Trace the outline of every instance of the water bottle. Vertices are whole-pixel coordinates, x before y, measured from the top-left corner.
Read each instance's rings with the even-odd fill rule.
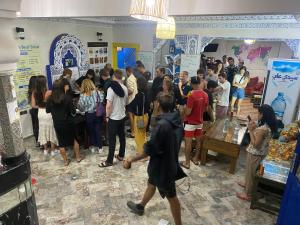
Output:
[[[229,126],[229,120],[227,119],[225,119],[223,129],[223,133],[227,133]]]
[[[284,98],[284,93],[280,92],[278,92],[278,94],[276,98],[272,101],[271,106],[273,109],[278,119],[282,120],[286,107],[286,102]]]

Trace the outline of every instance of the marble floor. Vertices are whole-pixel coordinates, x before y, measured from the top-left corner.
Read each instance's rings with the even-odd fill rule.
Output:
[[[129,211],[126,205],[127,200],[139,200],[143,194],[147,181],[147,175],[146,170],[147,162],[136,162],[130,170],[124,170],[121,163],[116,163],[113,167],[102,169],[97,166],[99,162],[105,159],[108,149],[104,147],[105,152],[101,155],[82,150],[87,158],[79,164],[73,160],[68,168],[64,167],[60,155],[54,157],[46,156],[39,150],[34,147],[33,138],[24,140],[27,150],[31,155],[32,176],[37,180],[34,188],[37,204],[40,225],[157,225],[162,218],[172,224],[173,222],[167,201],[161,199],[157,192],[147,208],[144,216],[136,216]],[[179,181],[177,185],[178,194],[182,207],[183,225],[271,225],[275,223],[276,217],[258,210],[249,210],[249,203],[241,201],[235,197],[235,193],[241,190],[235,182],[243,178],[244,170],[244,153],[242,152],[237,168],[236,174],[232,175],[227,172],[229,165],[226,159],[221,158],[217,161],[210,161],[207,166],[193,166],[187,172],[189,179]],[[135,154],[133,139],[127,139],[127,155]]]

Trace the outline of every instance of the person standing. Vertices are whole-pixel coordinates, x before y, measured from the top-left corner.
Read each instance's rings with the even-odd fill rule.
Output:
[[[137,84],[137,80],[135,76],[133,75],[133,71],[131,67],[127,67],[126,69],[127,79],[127,84],[126,84],[128,91],[128,102],[127,109],[129,117],[130,123],[130,137],[133,138],[135,137],[134,122],[134,114],[135,110],[133,106],[132,107],[133,100],[134,100],[137,93],[138,93]]]
[[[36,147],[40,147],[39,143],[38,142],[39,127],[38,114],[38,106],[32,102],[33,95],[36,89],[36,82],[37,76],[31,76],[29,81],[27,97],[28,97],[28,103],[30,104],[31,108],[29,111],[31,116],[33,132],[35,139],[36,143]]]
[[[189,96],[187,102],[185,113],[186,116],[185,119],[184,135],[185,139],[185,162],[181,162],[181,166],[187,169],[191,168],[190,167],[190,161],[192,146],[192,139],[195,138],[196,140],[196,151],[200,151],[202,131],[203,127],[203,115],[206,110],[207,112],[208,102],[208,96],[201,88],[200,84],[200,80],[197,76],[191,77],[191,82],[193,90]]]
[[[59,147],[60,149],[60,153],[64,161],[65,166],[68,166],[70,162],[68,159],[66,152],[66,147],[73,146],[73,148],[77,162],[80,162],[85,158],[80,155],[80,147],[78,141],[75,137],[75,129],[74,118],[76,114],[76,110],[74,105],[70,96],[65,93],[64,87],[60,80],[56,80],[53,85],[52,93],[47,102],[46,109],[47,113],[51,113],[53,120],[55,130],[57,135]]]
[[[89,79],[94,83],[95,83],[95,71],[93,69],[89,69],[86,73],[86,75],[85,76],[81,76],[80,78],[75,81],[75,83],[76,87],[80,90],[82,82],[84,81],[82,80]]]
[[[229,66],[228,59],[227,55],[223,55],[222,57],[222,61],[224,68],[228,67]]]
[[[232,57],[228,57],[228,63],[229,65],[225,68],[225,72],[227,76],[227,79],[228,81],[231,85],[232,87],[234,77],[235,75],[238,71],[238,69],[233,58]]]
[[[179,110],[182,121],[183,121],[185,115],[184,113],[184,109],[187,103],[187,98],[189,94],[192,91],[192,87],[190,86],[189,81],[188,72],[186,71],[182,71],[179,76],[179,78],[178,89],[180,94],[177,104],[178,102],[178,110]]]
[[[209,66],[207,70],[207,74],[206,78],[205,78],[207,82],[210,80],[216,81],[216,82],[218,81],[218,77],[217,76],[214,72],[215,71],[215,67],[216,66],[212,65],[210,66]]]
[[[103,114],[98,116],[96,115],[97,105],[98,105],[102,104],[103,100],[102,95],[97,91],[95,86],[91,80],[87,79],[86,79],[82,82],[81,89],[81,94],[78,103],[78,108],[80,111],[85,113],[85,117],[87,128],[89,134],[90,146],[92,152],[98,151],[100,155],[101,152],[102,154],[102,149],[101,130],[104,113],[104,107],[103,110]]]
[[[137,79],[137,82],[138,92],[135,97],[135,98],[132,103],[132,107],[134,114],[134,122],[135,138],[137,154],[142,154],[143,152],[143,147],[146,141],[146,131],[148,123],[149,102],[149,98],[147,92],[147,81],[145,78],[141,77]]]
[[[249,72],[248,72],[246,67],[244,65],[240,70],[238,74],[235,75],[232,86],[233,87],[231,103],[231,114],[233,114],[234,110],[235,103],[237,100],[237,116],[239,116],[240,112],[240,107],[242,102],[245,97],[245,89],[250,79]]]
[[[48,155],[50,152],[53,157],[55,154],[55,147],[57,144],[57,139],[56,134],[54,129],[53,120],[51,114],[46,112],[46,104],[47,100],[51,94],[51,91],[47,89],[46,78],[46,77],[41,75],[36,77],[36,89],[33,94],[32,97],[32,104],[37,106],[38,108],[39,133],[38,138],[38,142],[42,145],[44,146],[44,155]],[[49,142],[51,146],[49,153],[48,144]]]
[[[181,122],[177,112],[171,112],[173,103],[173,97],[167,94],[163,94],[158,97],[158,100],[160,115],[159,120],[156,128],[154,129],[150,139],[145,145],[143,154],[124,160],[124,168],[130,168],[131,163],[150,156],[150,160],[148,166],[148,185],[141,202],[137,204],[131,201],[127,201],[127,205],[134,214],[143,215],[146,206],[154,195],[157,188],[162,198],[166,197],[169,203],[174,221],[175,225],[182,225],[181,216],[181,207],[176,192],[176,186],[175,181],[186,177],[186,175],[181,168],[178,161],[178,155],[183,131]]]
[[[217,119],[221,119],[226,117],[228,112],[229,102],[230,90],[231,86],[229,82],[228,82],[226,78],[227,78],[225,73],[221,73],[218,77],[219,81],[219,85],[216,89],[215,92],[219,93],[218,94],[218,102],[216,108],[216,117]]]
[[[108,167],[113,165],[113,160],[115,151],[116,143],[116,137],[118,134],[120,145],[119,154],[114,157],[120,161],[123,161],[125,154],[126,141],[125,136],[125,122],[126,110],[125,108],[127,104],[128,100],[128,92],[127,87],[123,85],[122,81],[123,73],[122,71],[117,69],[114,73],[113,80],[110,85],[107,92],[107,98],[106,96],[107,101],[106,106],[106,119],[108,122],[109,149],[109,153],[106,161],[97,165],[100,167]]]
[[[274,111],[271,106],[267,105],[261,105],[258,110],[259,114],[258,115],[258,127],[256,122],[251,120],[248,125],[248,128],[250,136],[250,143],[247,149],[246,169],[245,174],[245,182],[238,182],[239,185],[244,188],[244,193],[237,193],[237,197],[243,200],[250,201],[252,196],[252,192],[255,175],[258,167],[263,159],[264,159],[268,152],[269,142],[272,136],[272,134],[276,133],[277,129],[277,124],[275,115]]]

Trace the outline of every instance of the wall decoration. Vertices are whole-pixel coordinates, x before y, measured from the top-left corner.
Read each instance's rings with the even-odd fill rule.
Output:
[[[108,58],[108,43],[106,42],[88,42],[87,44],[88,50],[89,64],[90,64],[89,68],[94,70],[96,74],[99,74],[100,70],[104,67],[107,62]]]
[[[200,65],[200,60],[201,56],[199,55],[181,54],[181,60],[180,71],[187,71],[189,75],[189,77],[196,76],[197,74],[197,70],[199,69]]]
[[[142,51],[138,53],[138,57],[143,63],[146,69],[146,70],[150,71],[153,76],[154,68],[154,53],[151,51]]]
[[[89,66],[86,48],[85,48],[80,40],[76,36],[68,34],[59,34],[53,41],[50,48],[50,52],[49,59],[50,63],[46,67],[49,88],[51,88],[53,81],[59,77],[62,73],[65,68],[71,68],[75,69],[79,71],[79,76],[84,75],[89,68]]]
[[[24,44],[23,42],[19,44],[20,54],[20,58],[17,64],[17,69],[15,74],[13,77],[15,88],[17,98],[18,106],[21,111],[29,108],[27,97],[28,85],[30,77],[36,75],[42,75],[41,54],[40,46],[36,44],[25,42]]]

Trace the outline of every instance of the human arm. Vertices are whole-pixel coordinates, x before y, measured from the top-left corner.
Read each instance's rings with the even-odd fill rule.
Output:
[[[194,98],[190,95],[187,100],[187,104],[184,110],[185,115],[188,116],[191,114],[193,106],[193,101],[194,103],[193,99]]]
[[[246,78],[244,79],[242,84],[239,84],[239,88],[246,88],[247,85],[249,81],[249,78]]]
[[[254,146],[252,147],[258,148],[260,147],[266,135],[266,130],[261,129],[257,129],[256,123],[254,121],[250,121],[248,125],[248,127],[250,138],[250,143]]]

